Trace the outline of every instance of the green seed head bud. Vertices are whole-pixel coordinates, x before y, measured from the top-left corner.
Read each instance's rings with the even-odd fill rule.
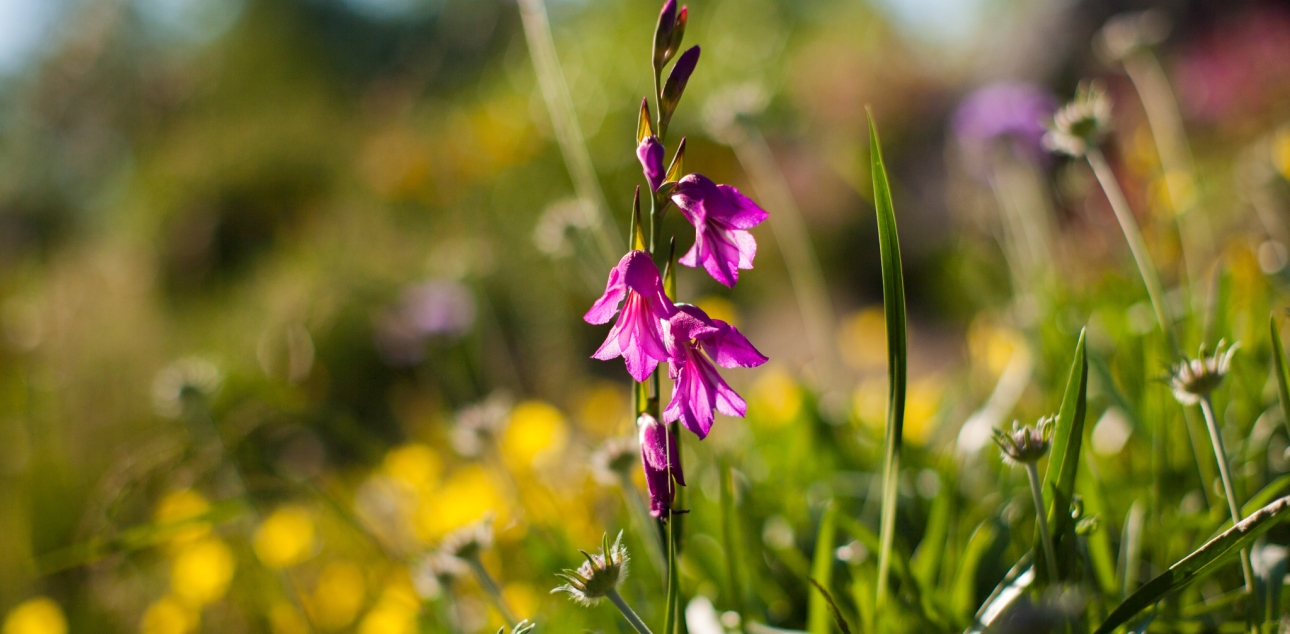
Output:
[[[1044,146],[1052,151],[1075,157],[1081,157],[1092,147],[1096,147],[1110,130],[1111,118],[1111,103],[1106,94],[1104,86],[1099,82],[1085,82],[1078,87],[1074,99],[1055,114],[1053,121],[1043,139]]]
[[[1050,446],[1052,430],[1055,418],[1050,416],[1041,419],[1033,426],[1023,426],[1014,420],[1012,430],[995,429],[993,433],[995,442],[999,446],[1005,460],[1017,464],[1029,464],[1037,462],[1046,454]]]
[[[1182,361],[1174,367],[1170,381],[1175,398],[1184,405],[1190,405],[1198,403],[1202,397],[1206,396],[1220,385],[1230,369],[1231,357],[1239,347],[1239,342],[1224,350],[1225,342],[1220,340],[1213,355],[1207,357],[1204,345],[1200,346],[1197,358]]]
[[[582,551],[586,561],[576,570],[566,570],[558,575],[567,583],[556,588],[551,592],[565,592],[576,602],[589,606],[595,604],[617,589],[618,584],[627,577],[628,553],[621,543],[622,534],[621,530],[612,546],[608,541],[607,533],[603,538],[601,552],[595,555]]]

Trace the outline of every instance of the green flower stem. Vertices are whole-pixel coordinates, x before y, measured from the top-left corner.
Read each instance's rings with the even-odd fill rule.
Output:
[[[496,583],[477,557],[468,557],[464,559],[469,565],[475,574],[481,586],[489,596],[502,617],[509,627],[514,627],[517,621],[507,606]]]
[[[617,591],[616,589],[610,589],[605,596],[614,604],[636,631],[640,634],[652,634],[651,631]]]
[[[1026,462],[1025,466],[1037,514],[1036,521],[1045,558],[1047,571],[1050,584],[1055,584],[1058,580],[1055,551],[1049,530],[1043,502],[1041,483],[1036,462]]]
[[[1200,404],[1208,428],[1226,497],[1234,526],[1241,521],[1240,507],[1236,500],[1233,481],[1227,461],[1225,449],[1210,398],[1208,395],[1201,397]],[[1248,549],[1242,549],[1240,553],[1242,569],[1247,593],[1253,593],[1255,586],[1251,563]]]
[[[1158,322],[1175,355],[1180,356],[1177,339],[1164,300],[1164,295],[1158,272],[1151,260],[1139,226],[1111,168],[1098,148],[1092,146],[1086,153],[1086,158],[1109,201],[1127,242],[1145,285]]]

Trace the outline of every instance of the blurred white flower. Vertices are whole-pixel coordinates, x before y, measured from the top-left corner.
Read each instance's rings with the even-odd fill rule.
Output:
[[[176,361],[159,371],[153,382],[153,406],[158,415],[168,418],[178,418],[183,414],[186,406],[193,399],[210,399],[217,393],[223,381],[223,375],[217,366],[208,360],[196,357],[188,357]]]

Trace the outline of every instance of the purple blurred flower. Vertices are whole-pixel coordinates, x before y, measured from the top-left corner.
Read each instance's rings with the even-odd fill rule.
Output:
[[[680,420],[702,440],[709,432],[714,420],[714,409],[726,415],[742,417],[746,411],[745,401],[727,385],[712,363],[726,368],[759,366],[768,360],[738,330],[724,321],[712,319],[697,306],[682,304],[677,306],[677,312],[668,322],[666,344],[671,359],[670,376],[675,380],[671,401],[662,414],[666,422]]]
[[[1248,11],[1237,19],[1211,25],[1194,37],[1175,65],[1174,81],[1183,110],[1193,118],[1210,123],[1230,122],[1239,125],[1283,103],[1290,89],[1290,13],[1270,3],[1267,7]]]
[[[663,182],[665,177],[664,156],[666,151],[656,136],[649,136],[638,144],[636,153],[652,191],[656,191]]]
[[[690,174],[680,179],[671,198],[696,230],[694,246],[678,261],[683,265],[694,267],[702,266],[717,281],[730,288],[738,281],[738,269],[751,269],[756,251],[756,241],[748,230],[765,220],[769,214],[754,202],[729,185],[718,185],[701,174]]]
[[[1050,92],[1036,85],[1025,83],[996,83],[973,92],[962,101],[952,118],[953,132],[963,151],[967,168],[974,176],[987,177],[995,144],[1002,142],[1010,143],[1013,152],[1025,159],[1042,164],[1049,158],[1042,145],[1042,139],[1046,131],[1045,123],[1050,120],[1058,106],[1057,100]]]
[[[424,356],[423,346],[432,336],[460,337],[470,332],[474,325],[476,314],[476,304],[471,291],[461,283],[450,280],[431,280],[405,287],[396,303],[383,311],[376,319],[376,336],[378,347],[389,362],[399,365],[412,365],[421,361]]]
[[[667,426],[648,414],[641,414],[638,420],[638,426],[641,454],[650,501],[650,513],[655,517],[660,517],[669,509],[673,498],[672,480],[685,487],[684,479],[679,458],[679,445],[677,437],[668,433]]]
[[[584,315],[584,321],[593,324],[605,324],[619,312],[619,304],[622,303],[621,313],[601,347],[591,357],[606,361],[619,356],[624,358],[628,372],[637,381],[644,381],[660,362],[668,359],[663,337],[663,322],[676,313],[676,308],[666,295],[658,269],[649,255],[643,251],[633,250],[625,255],[611,272],[604,293]]]

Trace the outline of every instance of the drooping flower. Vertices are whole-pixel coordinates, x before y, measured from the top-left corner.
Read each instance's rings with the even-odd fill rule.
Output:
[[[720,376],[713,363],[727,368],[740,367],[757,367],[768,360],[735,328],[724,321],[712,319],[696,306],[681,303],[667,325],[667,348],[671,358],[670,375],[675,381],[671,400],[663,414],[665,422],[680,420],[701,439],[706,437],[714,421],[714,410],[730,416],[743,416],[746,412],[746,403]]]
[[[679,443],[676,435],[669,434],[667,426],[648,414],[642,414],[638,420],[638,426],[641,454],[650,500],[650,513],[655,517],[662,517],[670,507],[673,497],[672,480],[681,486],[685,485],[679,457]]]
[[[635,250],[625,255],[611,272],[603,295],[593,305],[584,316],[585,321],[592,324],[605,324],[618,313],[622,303],[621,313],[604,342],[591,358],[607,360],[620,356],[624,358],[628,372],[637,381],[644,381],[660,362],[667,360],[662,328],[663,321],[675,314],[676,308],[666,295],[658,269],[649,255],[643,251]]]
[[[1229,370],[1233,353],[1239,348],[1239,343],[1225,349],[1225,341],[1219,341],[1213,355],[1207,355],[1203,343],[1196,359],[1184,360],[1173,368],[1170,384],[1176,399],[1184,405],[1192,405],[1197,403],[1221,384]]]
[[[690,174],[680,179],[672,195],[673,201],[696,230],[694,245],[678,262],[690,267],[702,266],[715,280],[731,288],[737,282],[739,269],[751,269],[756,251],[756,241],[748,230],[765,220],[768,216],[767,212],[732,186],[717,184],[701,174]]]

